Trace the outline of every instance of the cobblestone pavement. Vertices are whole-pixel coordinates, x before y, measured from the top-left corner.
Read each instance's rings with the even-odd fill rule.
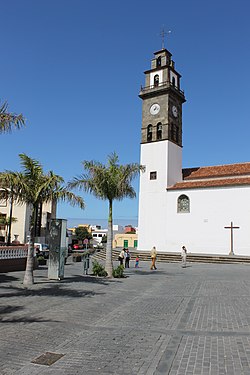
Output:
[[[0,275],[0,375],[10,375],[49,374],[54,375],[97,374],[108,375],[112,374],[123,375],[222,375],[227,374],[250,375],[250,265],[190,264],[184,269],[178,264],[158,263],[157,271],[150,271],[148,263],[141,263],[139,269],[135,269],[133,261],[130,269],[126,271],[127,278],[109,280],[82,275],[82,263],[73,263],[69,260],[65,268],[65,279],[60,281],[51,281],[47,279],[47,267],[42,267],[34,272],[36,282],[29,290],[22,287],[23,272],[16,272]],[[46,352],[62,354],[62,357],[53,363],[41,364],[32,362]]]

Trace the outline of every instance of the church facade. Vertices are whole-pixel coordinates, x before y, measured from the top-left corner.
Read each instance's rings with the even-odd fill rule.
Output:
[[[158,251],[179,252],[184,244],[190,253],[250,255],[250,163],[243,163],[182,169],[182,106],[185,101],[185,97],[180,84],[181,76],[176,70],[171,54],[166,48],[154,53],[154,57],[151,62],[151,69],[145,72],[145,87],[142,87],[139,96],[142,100],[141,157],[140,164],[145,166],[145,171],[140,176],[138,227],[138,250],[149,250],[155,245]]]

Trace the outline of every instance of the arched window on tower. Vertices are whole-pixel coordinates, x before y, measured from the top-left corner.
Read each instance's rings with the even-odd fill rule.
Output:
[[[190,202],[189,197],[183,194],[178,197],[177,206],[177,212],[180,213],[189,213],[190,211]]]
[[[157,67],[160,67],[161,65],[161,57],[160,55],[157,59]]]
[[[152,125],[150,125],[152,124],[148,125],[147,130],[147,140],[150,141],[152,140]]]
[[[157,140],[161,140],[162,138],[162,125],[163,124],[159,123],[157,125]]]
[[[176,81],[174,75],[172,78],[172,84],[175,88],[176,84]]]
[[[154,77],[154,86],[159,86],[159,76],[157,73]]]

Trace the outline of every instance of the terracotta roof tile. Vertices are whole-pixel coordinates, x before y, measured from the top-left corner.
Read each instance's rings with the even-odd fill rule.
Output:
[[[250,176],[248,177],[235,178],[221,179],[216,179],[212,180],[212,179],[208,180],[190,181],[185,181],[177,183],[170,187],[166,189],[168,190],[189,189],[203,188],[231,186],[250,185]]]
[[[250,175],[250,164],[249,162],[247,163],[240,163],[227,165],[211,166],[205,167],[189,168],[183,169],[183,179],[186,180],[217,177],[234,176],[246,175]]]

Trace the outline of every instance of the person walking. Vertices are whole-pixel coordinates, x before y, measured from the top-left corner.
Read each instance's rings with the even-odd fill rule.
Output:
[[[151,250],[150,256],[151,254],[151,262],[152,260],[151,268],[149,269],[154,270],[152,269],[156,270],[157,269],[155,263],[156,263],[156,259],[157,255],[156,247],[154,246]]]
[[[125,249],[125,268],[129,268],[130,256],[130,254],[129,249]]]
[[[125,254],[125,250],[123,247],[123,249],[120,253],[118,259],[120,263],[120,265],[123,265],[124,258]]]
[[[182,267],[185,268],[186,268],[186,264],[187,250],[185,246],[182,246],[181,254],[182,262]]]

